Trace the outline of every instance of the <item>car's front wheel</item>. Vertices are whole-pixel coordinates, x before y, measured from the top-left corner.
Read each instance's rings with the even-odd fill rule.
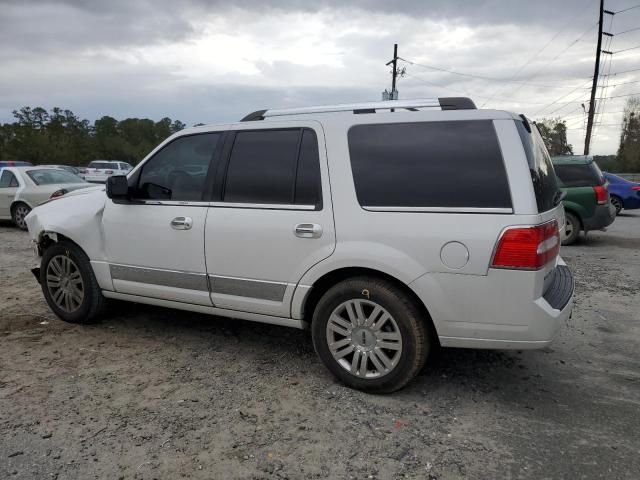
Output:
[[[77,245],[67,241],[60,241],[48,247],[43,254],[40,271],[40,281],[43,293],[47,302],[54,313],[62,320],[73,323],[90,323],[98,319],[104,309],[106,301],[97,282],[88,257]]]
[[[343,281],[330,289],[320,300],[315,310],[312,322],[312,334],[315,350],[328,369],[341,381],[351,387],[370,392],[388,393],[400,389],[416,376],[425,363],[429,350],[431,338],[424,313],[408,295],[392,283],[376,278],[360,277]]]
[[[30,213],[31,209],[29,206],[24,203],[18,203],[13,206],[11,211],[12,219],[16,226],[23,230],[27,230],[27,225],[25,220],[26,216]]]
[[[611,196],[611,202],[614,207],[616,212],[616,216],[620,213],[623,208],[623,203],[621,199],[619,197],[615,196]]]

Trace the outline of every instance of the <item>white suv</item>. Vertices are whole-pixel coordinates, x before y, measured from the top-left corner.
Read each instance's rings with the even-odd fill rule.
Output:
[[[103,160],[96,160],[89,163],[89,165],[85,168],[81,168],[79,172],[80,176],[88,182],[99,183],[105,183],[108,178],[113,175],[125,175],[133,168],[130,164],[121,161]]]
[[[254,112],[239,123],[189,128],[172,136],[150,153],[128,176],[110,177],[105,190],[75,191],[35,209],[26,219],[41,262],[35,272],[49,306],[64,321],[86,323],[97,319],[107,299],[124,300],[299,328],[310,327],[315,348],[327,368],[347,385],[368,391],[389,392],[401,388],[419,372],[433,346],[530,350],[548,345],[572,311],[573,277],[559,255],[559,226],[565,223],[553,167],[536,128],[524,118],[504,111],[478,110],[468,98],[445,98]]]

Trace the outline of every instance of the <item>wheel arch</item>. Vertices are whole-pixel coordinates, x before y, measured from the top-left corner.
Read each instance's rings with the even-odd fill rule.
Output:
[[[329,289],[338,283],[347,279],[352,278],[366,276],[377,278],[387,281],[402,290],[408,297],[412,299],[421,311],[430,333],[435,342],[439,342],[437,332],[431,315],[427,307],[417,294],[406,283],[391,275],[380,270],[367,267],[358,267],[354,266],[339,268],[326,273],[317,279],[310,288],[302,301],[301,308],[301,317],[310,324],[315,308],[322,297]]]
[[[22,198],[18,198],[13,200],[10,206],[10,212],[13,213],[13,209],[19,204],[24,204],[32,210],[34,207],[26,200]]]

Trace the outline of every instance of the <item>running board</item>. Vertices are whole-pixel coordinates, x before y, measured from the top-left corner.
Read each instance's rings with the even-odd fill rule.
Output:
[[[306,321],[268,315],[218,308],[210,306],[200,305],[161,299],[121,293],[105,290],[101,291],[105,297],[120,300],[163,307],[189,311],[218,316],[237,319],[269,324],[301,329],[307,329],[308,325]]]

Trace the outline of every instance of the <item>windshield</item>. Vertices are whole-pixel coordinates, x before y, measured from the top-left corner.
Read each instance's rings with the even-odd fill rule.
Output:
[[[84,183],[84,180],[74,174],[71,173],[64,170],[50,168],[52,169],[47,169],[31,170],[27,171],[27,174],[36,185],[64,184],[79,183]]]

